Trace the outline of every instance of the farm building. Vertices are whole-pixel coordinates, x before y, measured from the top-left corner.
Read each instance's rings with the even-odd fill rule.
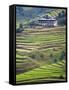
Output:
[[[38,20],[39,25],[46,26],[46,27],[50,27],[57,26],[57,20],[53,18],[46,18],[48,19],[44,18],[42,18]]]
[[[41,26],[46,27],[54,27],[58,25],[58,23],[56,19],[51,17],[47,17],[45,18],[43,17],[38,19],[35,21],[31,21],[33,22],[29,23],[29,27],[34,28],[37,26],[40,26],[43,27]]]

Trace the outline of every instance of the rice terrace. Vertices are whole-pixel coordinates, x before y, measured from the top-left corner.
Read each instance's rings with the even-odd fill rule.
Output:
[[[25,7],[17,7],[16,10],[16,82],[17,84],[24,83],[34,83],[58,81],[66,81],[66,10],[64,9],[43,8]]]

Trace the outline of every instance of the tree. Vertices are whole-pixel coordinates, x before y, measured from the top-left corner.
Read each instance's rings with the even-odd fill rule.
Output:
[[[22,23],[20,23],[19,27],[20,31],[23,31],[24,29]]]
[[[63,60],[65,56],[65,52],[63,51],[62,51],[60,56],[59,59],[62,60]]]
[[[52,63],[57,63],[57,58],[52,54],[50,54],[50,57],[52,61]]]
[[[23,28],[23,26],[20,22],[19,28]]]
[[[55,62],[53,63],[57,63],[57,59],[55,57],[53,61]]]
[[[30,58],[31,57],[33,59],[37,58],[36,57],[35,54],[31,54]]]

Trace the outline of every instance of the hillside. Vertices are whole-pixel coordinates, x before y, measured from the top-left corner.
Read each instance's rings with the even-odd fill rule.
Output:
[[[16,39],[16,75],[17,73],[16,77],[17,83],[24,83],[39,82],[43,82],[56,81],[54,80],[59,81],[65,81],[66,76],[65,71],[66,73],[66,68],[65,64],[66,62],[65,58],[66,56],[65,54],[66,50],[65,52],[66,44],[65,46],[66,38],[65,34],[66,30],[65,32],[65,27],[58,27],[60,28],[56,27],[58,28],[54,28],[46,30],[46,28],[39,30],[41,29],[34,29],[26,30],[21,33],[17,34]]]
[[[21,22],[24,26],[25,24],[29,24],[30,22],[32,22],[32,21],[36,21],[42,17],[46,17],[47,14],[49,17],[52,17],[55,18],[60,21],[60,15],[61,17],[63,16],[64,18],[61,19],[61,22],[64,22],[64,18],[65,18],[66,13],[64,9],[53,9],[53,8],[52,9],[51,8],[32,8],[32,7],[16,7],[16,20],[17,20],[17,23],[16,24],[17,24],[17,28]],[[64,15],[64,16],[63,15]]]

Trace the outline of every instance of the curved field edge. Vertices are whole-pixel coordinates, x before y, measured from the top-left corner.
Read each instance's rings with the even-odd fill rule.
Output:
[[[22,82],[20,83],[29,82],[38,82],[38,80],[41,81],[47,81],[45,80],[50,81],[56,81],[54,80],[59,81],[65,81],[66,76],[65,73],[65,61],[61,61],[63,62],[58,62],[56,65],[56,63],[49,65],[44,65],[40,67],[27,72],[17,75],[16,76],[16,82],[18,83]]]

